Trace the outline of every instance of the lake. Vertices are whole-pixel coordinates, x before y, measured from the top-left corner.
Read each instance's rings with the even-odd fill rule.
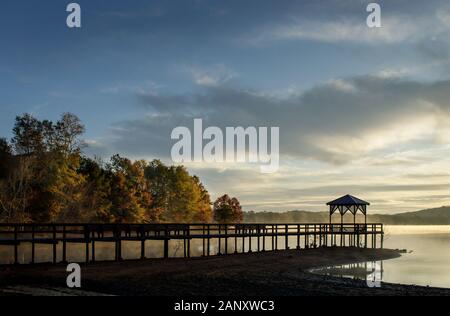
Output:
[[[381,280],[385,282],[450,288],[450,226],[385,226],[385,248],[398,249],[405,249],[409,252],[401,255],[402,257],[377,263],[379,267],[382,267]],[[329,267],[313,271],[317,273],[356,278],[361,278],[361,271],[367,267],[362,263],[361,265],[348,265]],[[374,263],[366,263],[372,266]]]

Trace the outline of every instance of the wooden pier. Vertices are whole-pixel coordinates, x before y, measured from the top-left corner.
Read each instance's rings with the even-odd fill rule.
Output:
[[[52,246],[52,262],[57,264],[59,256],[61,262],[67,262],[68,244],[83,244],[85,249],[84,260],[87,263],[96,261],[96,243],[113,243],[115,251],[114,257],[116,261],[122,260],[122,242],[129,241],[140,243],[140,259],[146,259],[146,241],[157,240],[163,243],[162,258],[169,258],[169,241],[174,240],[182,242],[183,246],[183,256],[187,258],[192,256],[191,243],[194,239],[201,242],[200,256],[223,255],[240,252],[269,251],[287,249],[294,244],[297,250],[312,248],[337,246],[368,247],[374,248],[383,247],[383,224],[331,224],[327,223],[305,224],[280,223],[274,224],[201,224],[0,224],[0,247],[14,247],[14,263],[19,265],[19,247],[24,244],[31,244],[31,265],[36,262],[36,245],[43,244]],[[216,252],[212,254],[211,244],[213,240],[217,243]],[[58,256],[58,247],[60,251]]]

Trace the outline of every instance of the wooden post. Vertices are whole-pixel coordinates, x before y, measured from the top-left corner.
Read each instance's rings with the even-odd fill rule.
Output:
[[[203,245],[202,250],[202,256],[204,257],[206,256],[206,252],[205,250],[206,246],[205,233],[205,225],[202,225],[202,247]]]
[[[92,258],[91,259],[91,260],[94,264],[96,259],[95,256],[96,256],[95,249],[95,236],[92,236],[91,245]]]
[[[246,230],[244,224],[242,227],[242,253],[246,252],[245,251],[245,232]]]
[[[113,229],[114,229],[115,241],[116,239],[115,243],[116,261],[120,261],[122,260],[121,241],[121,228],[116,224]]]
[[[263,230],[262,235],[263,239],[262,244],[262,249],[263,253],[265,251],[266,237],[266,227],[267,226],[263,225]]]
[[[222,225],[218,224],[218,237],[219,235],[218,240],[218,251],[217,255],[221,255],[221,226]]]
[[[288,240],[289,234],[289,230],[288,225],[285,225],[285,250],[288,250],[289,248]]]
[[[32,243],[31,248],[32,246],[31,263],[34,264],[35,262],[35,240],[34,242],[35,238],[35,227],[33,224],[31,229],[32,231]]]
[[[314,224],[314,231],[313,235],[314,241],[313,248],[317,248],[317,233],[316,224]]]
[[[208,223],[207,230],[207,256],[210,256],[210,226]]]
[[[365,223],[365,237],[364,235],[365,241],[364,248],[367,248],[368,238],[368,231],[367,227],[368,229],[367,223]]]
[[[249,251],[247,252],[251,253],[252,251],[252,238],[253,228],[250,226],[247,231],[248,231],[249,241]]]
[[[235,247],[234,251],[235,249],[234,253],[236,254],[238,253],[237,246],[237,242],[238,226],[236,225],[234,225],[234,236],[235,234],[234,243],[234,249]]]
[[[56,255],[57,257],[57,248],[56,231],[56,225],[53,225],[52,228],[52,235],[53,255],[53,263],[55,264],[57,260]]]
[[[142,226],[141,233],[141,252],[140,259],[142,260],[146,259],[145,244],[146,239],[145,238],[145,231],[143,227]]]
[[[275,225],[275,249],[278,250],[278,225]]]
[[[298,223],[297,228],[297,250],[300,250],[301,246],[300,248],[300,226]]]
[[[261,235],[260,226],[258,223],[257,228],[257,251],[260,252],[260,237]]]
[[[274,238],[275,229],[274,225],[271,225],[271,237],[272,251],[275,250],[275,238],[274,240],[275,236]]]
[[[225,250],[224,252],[227,256],[228,252],[228,226],[229,225],[225,224]]]
[[[62,261],[63,263],[67,263],[67,251],[66,246],[67,248],[66,241],[66,235],[67,235],[66,231],[66,227],[64,224],[63,228],[63,232],[62,253]]]
[[[322,225],[319,225],[319,247],[323,246],[322,245]]]
[[[305,228],[304,241],[304,248],[307,249],[309,248],[308,234],[309,228],[308,224],[305,224]]]
[[[188,236],[187,243],[187,256],[189,259],[191,255],[190,254],[190,246],[191,242],[190,233],[190,227],[188,224],[187,229],[187,238]]]
[[[84,228],[85,244],[85,262],[88,263],[89,263],[89,243],[90,243],[89,239],[90,235],[89,229],[85,224]]]
[[[164,245],[164,257],[165,259],[169,258],[169,230],[167,225],[165,225]]]
[[[19,264],[18,257],[18,227],[16,224],[14,227],[14,264],[17,265]]]

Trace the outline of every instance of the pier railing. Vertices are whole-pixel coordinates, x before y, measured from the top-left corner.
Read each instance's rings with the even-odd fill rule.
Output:
[[[158,240],[163,242],[163,258],[169,258],[169,240],[183,241],[183,257],[191,257],[191,241],[196,240],[201,242],[201,255],[206,256],[212,255],[211,240],[217,241],[217,255],[241,252],[264,251],[287,249],[294,244],[297,250],[327,246],[377,247],[377,238],[379,237],[379,246],[383,248],[383,224],[378,223],[360,224],[310,223],[306,224],[294,223],[210,224],[199,223],[185,224],[169,223],[167,224],[0,224],[0,247],[9,246],[14,248],[14,264],[19,262],[19,249],[22,244],[31,244],[31,258],[30,263],[35,263],[36,245],[42,244],[51,245],[53,262],[57,263],[57,250],[61,248],[60,258],[62,262],[67,262],[67,244],[85,244],[85,262],[96,261],[96,243],[115,243],[115,260],[122,260],[122,242],[127,241],[139,242],[141,246],[140,259],[146,259],[146,241]]]

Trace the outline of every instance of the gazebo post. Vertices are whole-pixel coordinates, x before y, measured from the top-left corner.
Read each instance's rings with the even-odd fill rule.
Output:
[[[342,205],[340,211],[341,216],[341,220],[340,235],[340,245],[342,248],[343,244],[344,237],[343,232],[343,220],[344,212],[344,208]]]
[[[367,226],[367,210],[364,215],[365,215],[365,248],[367,248],[367,241],[368,237]]]

